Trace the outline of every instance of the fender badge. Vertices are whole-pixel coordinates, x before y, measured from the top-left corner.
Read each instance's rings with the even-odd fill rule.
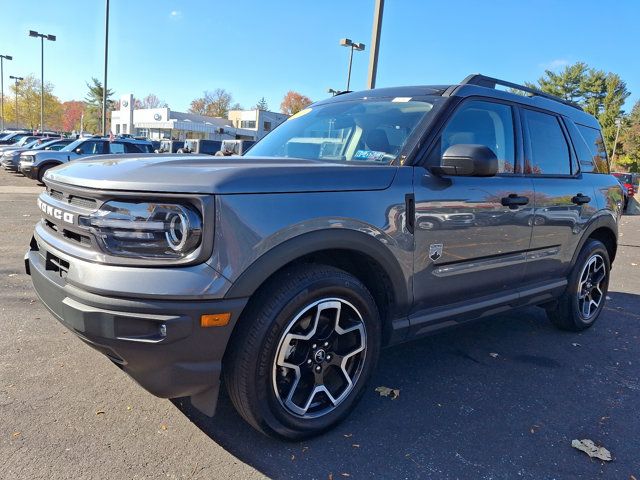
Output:
[[[429,258],[433,261],[435,261],[439,259],[442,255],[443,248],[443,244],[431,244],[429,248]]]

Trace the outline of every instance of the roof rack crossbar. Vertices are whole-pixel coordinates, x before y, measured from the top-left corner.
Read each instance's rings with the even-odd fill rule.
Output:
[[[549,94],[537,89],[498,79],[479,74],[470,74],[459,85],[473,85],[495,89],[496,85],[498,85],[525,92],[533,96],[538,96],[553,100],[580,110],[583,111],[582,107],[574,102],[569,101],[555,95]]]

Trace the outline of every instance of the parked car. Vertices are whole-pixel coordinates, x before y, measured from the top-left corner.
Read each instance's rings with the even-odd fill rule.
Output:
[[[12,145],[20,140],[24,137],[32,133],[28,131],[13,131],[11,132],[6,132],[0,139],[0,145]]]
[[[46,151],[24,152],[20,159],[20,171],[26,176],[41,182],[45,173],[49,169],[70,161],[93,155],[125,153],[152,153],[152,146],[150,142],[126,138],[117,138],[111,142],[108,138],[97,137],[79,138],[58,151]]]
[[[245,154],[255,143],[255,141],[243,140],[223,140],[220,151],[215,153],[216,156],[240,156]]]
[[[628,207],[629,200],[633,198],[636,192],[636,188],[633,176],[633,174],[629,173],[620,173],[616,172],[611,174],[616,177],[616,178],[622,187],[624,192],[624,209],[625,211]]]
[[[183,141],[165,139],[160,141],[160,145],[156,153],[176,153],[180,149],[184,147],[185,142]]]
[[[2,154],[2,159],[1,164],[5,169],[13,171],[18,171],[20,162],[21,154],[26,152],[45,151],[56,151],[73,142],[73,139],[44,137],[34,141],[25,147],[6,151]]]
[[[191,397],[191,403],[206,414],[214,414],[222,375],[232,402],[245,421],[266,434],[296,440],[323,432],[345,418],[364,393],[382,348],[518,307],[540,304],[558,328],[578,332],[593,325],[605,305],[611,265],[617,253],[620,187],[608,171],[606,155],[593,160],[602,138],[597,120],[572,103],[531,88],[475,74],[457,85],[386,88],[342,94],[309,106],[267,135],[242,160],[178,155],[148,156],[142,161],[121,156],[70,163],[45,174],[46,189],[37,201],[43,219],[36,225],[25,266],[41,299],[56,318],[153,394],[163,397]],[[453,211],[466,217],[433,225],[424,220],[430,213]],[[517,89],[528,94],[518,95],[495,87]],[[539,212],[544,224],[533,221]]]
[[[177,153],[207,154],[211,155],[215,155],[216,152],[220,150],[222,144],[221,141],[214,140],[194,139],[188,139],[184,141],[184,146],[178,149]]]

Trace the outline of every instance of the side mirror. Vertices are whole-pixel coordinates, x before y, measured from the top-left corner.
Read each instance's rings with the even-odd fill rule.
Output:
[[[440,165],[430,168],[434,173],[443,175],[464,176],[479,176],[483,177],[494,176],[498,173],[498,160],[494,152],[489,148],[483,145],[475,144],[457,144],[447,148],[442,157]]]

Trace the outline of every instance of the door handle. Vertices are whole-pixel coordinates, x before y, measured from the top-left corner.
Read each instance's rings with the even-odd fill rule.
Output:
[[[571,199],[572,203],[579,205],[585,204],[590,202],[591,201],[591,197],[581,194],[583,193],[579,193]]]
[[[516,194],[509,194],[508,196],[501,199],[501,204],[510,208],[511,209],[516,209],[520,206],[528,205],[529,201],[529,198],[525,196],[519,196]]]

